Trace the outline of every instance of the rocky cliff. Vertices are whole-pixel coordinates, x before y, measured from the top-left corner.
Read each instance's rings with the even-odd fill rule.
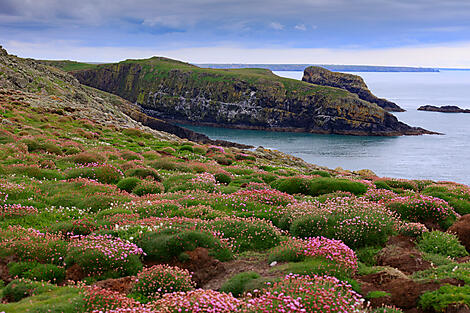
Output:
[[[161,119],[201,125],[248,129],[260,129],[276,131],[291,131],[335,134],[392,136],[401,135],[415,135],[432,133],[423,129],[412,127],[400,122],[392,115],[376,105],[360,99],[356,95],[344,89],[322,86],[276,76],[271,71],[262,69],[204,69],[185,63],[164,58],[154,57],[146,60],[127,60],[119,63],[105,64],[70,72],[82,83],[115,94],[138,104],[149,114]]]
[[[302,80],[306,82],[318,85],[335,87],[344,89],[352,93],[357,94],[360,99],[373,103],[388,111],[401,112],[405,111],[395,103],[375,96],[371,93],[364,81],[360,76],[330,71],[324,68],[315,66],[305,68]]]
[[[244,148],[249,146],[222,141],[213,141],[206,136],[147,115],[143,113],[140,107],[118,96],[114,95],[82,85],[78,80],[71,75],[50,65],[61,64],[57,67],[66,66],[73,69],[94,66],[70,61],[52,62],[38,61],[30,59],[23,59],[9,54],[0,45],[0,87],[7,91],[20,91],[24,98],[28,100],[31,105],[55,110],[59,109],[65,111],[65,113],[76,118],[86,118],[105,125],[111,125],[122,128],[150,128],[155,136],[163,140],[177,140],[183,138],[199,142]]]

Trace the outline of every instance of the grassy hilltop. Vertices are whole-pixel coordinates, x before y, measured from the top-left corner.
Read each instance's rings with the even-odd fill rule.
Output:
[[[382,178],[367,170],[353,172],[321,168],[280,152],[260,148],[249,150],[193,142],[143,126],[126,114],[128,105],[124,99],[79,84],[72,76],[51,67],[9,56],[4,51],[0,58],[0,149],[0,312],[227,312],[449,312],[470,306],[469,292],[470,274],[468,230],[470,207],[470,187],[456,183]]]
[[[374,135],[387,136],[427,134],[432,132],[402,124],[394,116],[375,104],[360,99],[358,95],[344,89],[312,84],[292,79],[280,77],[265,69],[213,69],[201,68],[187,63],[160,57],[154,57],[149,59],[137,60],[128,60],[117,63],[95,65],[57,62],[57,66],[68,69],[84,67],[70,72],[83,84],[118,95],[141,106],[149,114],[162,119],[194,124],[247,129],[262,129],[276,131],[293,131],[358,135]]]

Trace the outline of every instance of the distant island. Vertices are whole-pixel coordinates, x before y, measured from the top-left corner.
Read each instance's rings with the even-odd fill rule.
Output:
[[[194,64],[202,68],[223,69],[230,69],[253,68],[261,68],[268,69],[272,71],[303,71],[306,67],[315,66],[322,67],[331,71],[350,72],[439,72],[439,68],[410,67],[381,66],[355,65],[343,65],[321,64]]]
[[[433,112],[452,113],[470,113],[470,109],[463,109],[457,106],[452,106],[450,105],[438,107],[438,106],[429,105],[425,105],[418,108],[419,111],[429,111]]]

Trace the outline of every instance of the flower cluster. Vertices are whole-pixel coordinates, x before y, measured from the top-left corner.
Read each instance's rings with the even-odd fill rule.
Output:
[[[29,215],[33,215],[38,214],[38,210],[35,208],[31,206],[25,206],[18,204],[3,204],[5,205],[0,205],[0,217],[4,218],[7,217],[17,217]]]
[[[399,229],[399,233],[406,236],[414,237],[418,237],[422,235],[424,233],[429,231],[427,227],[423,224],[419,223],[412,223],[414,222],[406,223],[406,222],[401,225]]]
[[[144,254],[143,250],[136,245],[128,241],[123,240],[119,238],[108,235],[98,235],[93,234],[86,236],[71,236],[71,242],[69,247],[77,249],[84,251],[89,250],[95,250],[100,252],[104,254],[107,258],[115,260],[125,260],[128,256],[133,255],[137,255],[139,256]]]
[[[140,299],[146,299],[158,298],[167,293],[188,291],[196,287],[188,270],[183,269],[166,265],[156,265],[149,268],[146,268],[139,272],[133,286],[132,293]]]
[[[224,313],[239,312],[241,307],[244,303],[242,301],[235,298],[231,295],[211,290],[196,289],[191,291],[170,293],[163,295],[163,297],[152,304],[155,308],[155,311],[161,313],[187,312],[188,313],[200,313],[204,312],[211,313]]]
[[[305,276],[289,274],[282,280],[265,289],[259,297],[248,300],[245,312],[312,312],[332,313],[355,312],[365,312],[363,309],[363,299],[346,283],[341,281],[334,277],[326,276]]]

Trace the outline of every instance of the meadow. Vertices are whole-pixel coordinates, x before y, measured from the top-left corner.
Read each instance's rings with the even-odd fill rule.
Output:
[[[456,226],[470,210],[470,187],[456,183],[382,178],[367,170],[356,172],[320,168],[279,152],[262,149],[250,150],[199,144],[188,141],[161,141],[145,130],[102,125],[87,119],[75,119],[62,110],[34,107],[25,102],[21,94],[0,90],[0,97],[0,312],[243,312],[378,312],[382,313],[415,312],[446,312],[450,307],[470,305],[470,267],[468,249]],[[402,294],[403,286],[413,286],[409,294]]]

